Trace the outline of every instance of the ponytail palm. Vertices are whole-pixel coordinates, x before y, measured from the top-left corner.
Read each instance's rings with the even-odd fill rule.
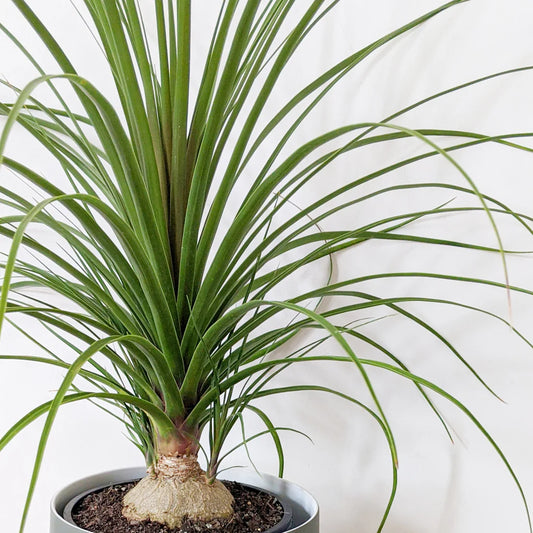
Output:
[[[151,474],[126,497],[125,515],[133,519],[150,518],[176,527],[186,514],[205,519],[231,515],[231,498],[216,479],[226,439],[247,411],[258,415],[276,446],[282,475],[284,458],[279,429],[255,403],[260,398],[297,391],[326,391],[362,407],[379,424],[390,450],[394,486],[380,529],[386,520],[396,489],[397,451],[389,422],[367,370],[373,366],[411,381],[439,418],[427,390],[442,395],[467,414],[500,454],[522,493],[515,475],[500,449],[473,415],[458,399],[413,372],[378,339],[363,334],[354,324],[370,307],[395,312],[433,335],[486,386],[478,374],[448,340],[423,319],[403,308],[406,302],[417,301],[467,307],[467,303],[419,297],[384,297],[366,292],[364,282],[394,277],[435,278],[522,291],[503,282],[440,273],[386,272],[352,279],[329,279],[309,290],[283,299],[278,296],[305,269],[340,252],[376,240],[458,247],[477,253],[500,253],[505,272],[505,252],[493,217],[507,216],[531,233],[531,220],[479,191],[472,179],[454,158],[454,153],[486,142],[529,151],[521,142],[528,134],[490,136],[468,131],[408,128],[401,125],[402,114],[461,87],[439,93],[375,122],[349,123],[294,146],[306,118],[345,77],[371,54],[442,12],[466,1],[452,0],[339,61],[271,112],[274,89],[290,66],[291,58],[322,18],[340,9],[340,0],[296,2],[292,0],[228,0],[216,3],[219,11],[197,87],[191,80],[192,0],[146,3],[142,10],[134,0],[84,0],[82,4],[109,67],[117,93],[109,95],[78,74],[66,52],[24,0],[12,0],[58,65],[52,74],[43,69],[22,42],[1,20],[0,28],[36,68],[36,78],[24,87],[12,87],[14,100],[0,104],[5,119],[0,141],[0,160],[4,168],[38,192],[42,200],[33,203],[4,181],[0,186],[0,198],[6,214],[0,220],[0,234],[10,239],[11,247],[2,265],[5,274],[0,299],[0,321],[27,315],[44,324],[77,353],[70,363],[51,353],[49,357],[16,357],[65,368],[66,374],[53,399],[28,413],[0,441],[0,449],[35,418],[46,416],[21,528],[24,524],[51,428],[61,404],[89,399],[106,408],[117,406],[132,438],[145,456]],[[274,378],[286,368],[312,361],[352,362],[364,380],[370,404],[321,385],[276,386]],[[415,140],[423,152],[346,180],[315,197],[308,194],[318,183],[324,191],[329,166],[370,145],[387,145],[403,139]],[[487,219],[499,244],[494,248],[467,242],[419,236],[410,226],[441,214],[455,215],[473,211]],[[461,207],[440,206],[396,213],[376,213],[373,219],[339,227],[337,219],[389,194],[445,190],[465,200]],[[62,189],[54,176],[43,174],[28,161],[10,157],[6,145],[12,129],[25,128],[57,162],[69,185]],[[383,179],[395,171],[429,158],[444,158],[458,177],[458,183],[431,181],[386,183]],[[34,227],[44,227],[56,235],[62,251],[50,249],[31,234]],[[353,348],[355,340],[384,356],[379,360],[364,358]],[[203,432],[207,440],[205,472],[196,463]],[[192,489],[202,492],[203,507],[183,505]],[[50,294],[58,295],[69,304],[58,308]],[[324,348],[333,339],[338,351],[330,355]],[[50,94],[49,101],[36,97],[45,86]],[[154,21],[153,33],[146,26],[148,18]],[[35,296],[42,287],[48,296]],[[502,77],[522,69],[495,74]],[[156,44],[147,38],[155,32]]]

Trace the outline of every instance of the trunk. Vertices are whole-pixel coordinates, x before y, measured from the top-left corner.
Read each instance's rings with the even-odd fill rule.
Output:
[[[149,467],[147,476],[125,495],[123,506],[123,515],[132,522],[150,520],[164,524],[172,528],[178,528],[186,516],[192,519],[208,521],[220,518],[229,518],[233,513],[233,497],[225,486],[219,481],[209,479],[197,461],[198,441],[195,435],[194,439],[178,436],[158,442],[159,456],[157,462]]]

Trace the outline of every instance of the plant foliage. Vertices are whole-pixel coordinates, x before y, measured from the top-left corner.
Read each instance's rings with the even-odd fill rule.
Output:
[[[67,53],[24,0],[11,0],[58,65],[54,73],[45,70],[3,20],[0,28],[34,66],[37,77],[21,89],[8,84],[16,97],[0,106],[5,119],[0,141],[0,161],[5,169],[39,193],[40,202],[30,201],[5,182],[0,185],[0,200],[6,214],[0,220],[0,233],[12,242],[3,264],[0,319],[14,322],[22,314],[38,320],[77,354],[70,363],[48,350],[48,356],[1,356],[64,367],[65,377],[53,399],[30,412],[0,439],[0,449],[33,420],[46,416],[21,527],[22,531],[52,425],[61,404],[89,399],[116,416],[117,406],[132,438],[150,462],[154,460],[156,439],[171,435],[178,429],[208,433],[207,473],[216,476],[227,436],[250,410],[266,425],[262,434],[274,439],[282,475],[284,460],[280,431],[254,401],[268,396],[297,391],[321,391],[340,396],[364,408],[380,426],[390,449],[393,478],[391,496],[379,530],[383,527],[396,491],[397,451],[390,426],[367,369],[374,366],[412,381],[439,418],[427,390],[443,396],[467,414],[501,455],[521,492],[520,485],[500,449],[473,415],[460,401],[429,381],[411,373],[401,359],[347,319],[370,308],[387,309],[431,333],[480,380],[474,370],[449,341],[423,319],[404,309],[409,300],[463,306],[460,302],[417,297],[383,297],[366,292],[363,282],[394,277],[434,278],[520,290],[503,282],[424,272],[385,272],[360,278],[332,280],[286,299],[272,297],[278,287],[321,259],[330,260],[336,252],[377,240],[459,247],[477,252],[505,253],[494,220],[495,213],[510,216],[529,231],[530,220],[480,192],[452,154],[483,143],[497,143],[525,151],[520,134],[490,137],[475,132],[405,128],[396,121],[406,112],[463,87],[524,69],[499,73],[429,97],[376,122],[352,123],[324,133],[294,149],[293,139],[329,92],[369,56],[438,14],[465,1],[451,0],[341,60],[302,88],[272,114],[272,95],[296,51],[320,21],[339,9],[340,0],[295,0],[226,0],[217,2],[219,13],[204,60],[199,87],[193,87],[191,76],[191,0],[156,1],[141,8],[136,0],[83,0],[81,8],[105,56],[117,94],[107,95],[78,74]],[[354,178],[301,206],[298,194],[322,180],[329,165],[366,146],[391,143],[409,137],[425,148],[422,153]],[[378,213],[373,222],[332,230],[323,229],[338,215],[386,195],[427,189],[451,191],[469,201],[468,207],[429,206],[424,210],[391,215]],[[372,404],[319,385],[276,386],[273,378],[289,366],[317,360],[352,362],[362,377]],[[455,214],[471,211],[487,217],[500,244],[494,249],[468,242],[425,237],[405,228],[440,213]],[[56,160],[70,186],[60,189],[55,178],[32,168],[31,161],[11,158],[4,149],[13,128],[24,128]],[[446,159],[462,183],[432,182],[384,184],[383,176],[433,156]],[[45,246],[30,231],[41,226],[56,235],[64,254]],[[352,339],[382,353],[384,360],[362,358],[353,347]],[[145,10],[151,10],[157,42],[149,42]],[[326,339],[333,339],[340,349],[334,356],[320,351]],[[38,99],[35,89],[47,87],[50,99]],[[58,307],[52,293],[71,303]],[[47,289],[41,299],[33,289]],[[287,216],[287,206],[300,205]]]

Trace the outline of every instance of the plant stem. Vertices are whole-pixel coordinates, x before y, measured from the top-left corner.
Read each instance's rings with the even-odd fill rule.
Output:
[[[199,440],[201,432],[197,426],[191,428],[183,424],[176,426],[175,432],[164,436],[158,435],[156,438],[156,449],[159,455],[176,456],[197,456],[200,448]]]

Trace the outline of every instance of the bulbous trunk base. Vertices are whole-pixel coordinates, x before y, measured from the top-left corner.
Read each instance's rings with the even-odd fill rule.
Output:
[[[123,504],[123,514],[129,521],[136,522],[149,519],[166,525],[172,528],[180,527],[183,520],[186,516],[195,520],[209,521],[218,518],[230,518],[233,513],[233,497],[226,487],[217,480],[209,483],[204,471],[200,467],[195,456],[168,456],[162,455],[155,466],[150,468],[148,475],[126,494]]]

